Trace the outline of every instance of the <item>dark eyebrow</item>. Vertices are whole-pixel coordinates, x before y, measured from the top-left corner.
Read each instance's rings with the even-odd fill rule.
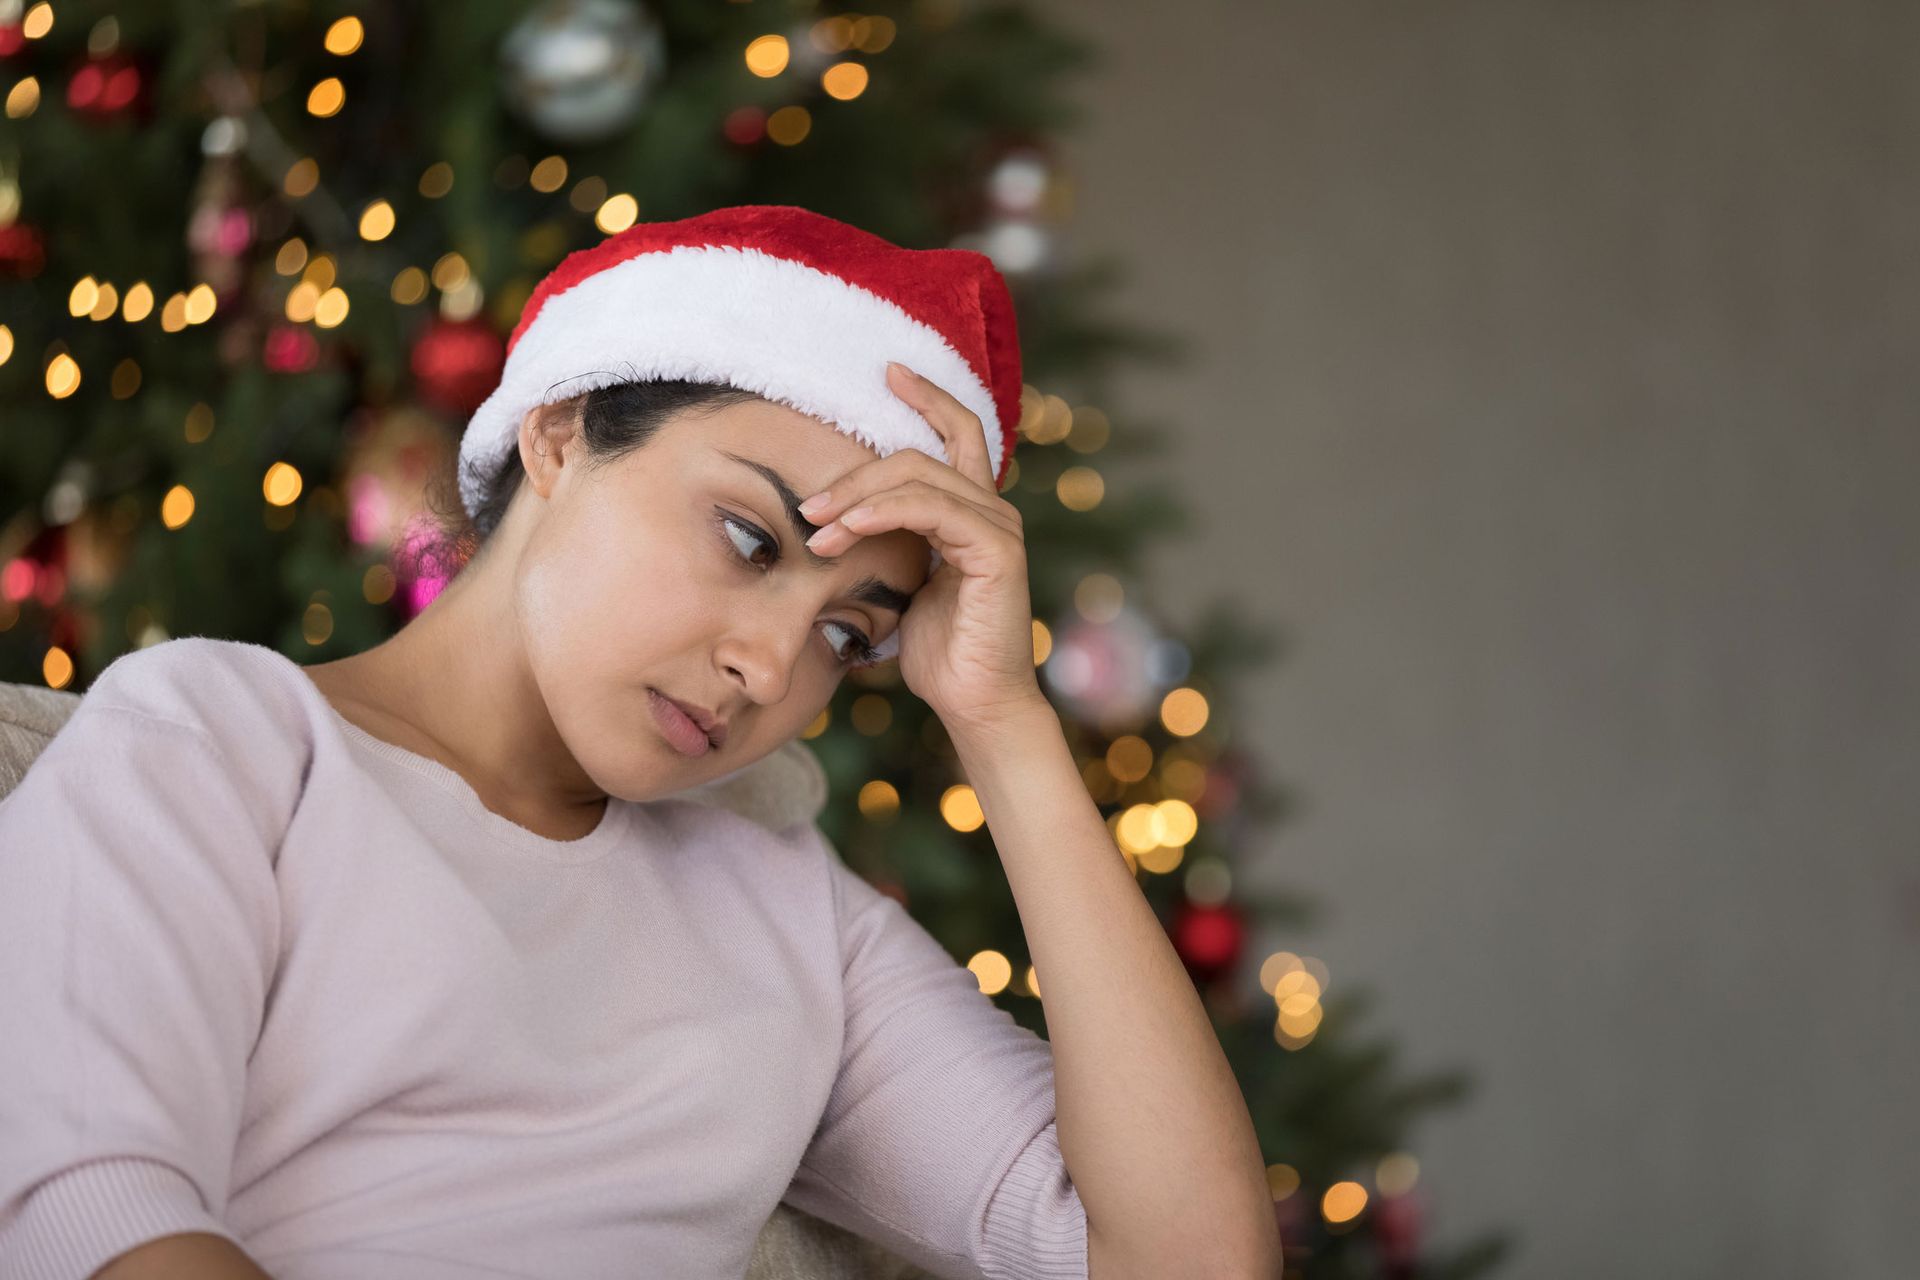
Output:
[[[799,509],[802,500],[782,474],[768,464],[721,449],[722,455],[753,470],[765,479],[775,491],[801,550],[813,568],[829,567],[835,562],[819,555],[804,543],[820,527],[809,522]],[[911,602],[910,594],[870,574],[855,584],[847,598],[904,614]]]

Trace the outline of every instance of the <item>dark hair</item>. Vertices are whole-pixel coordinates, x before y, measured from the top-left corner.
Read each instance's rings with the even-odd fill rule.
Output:
[[[645,446],[663,426],[681,414],[718,409],[732,404],[764,398],[755,393],[729,384],[684,380],[621,381],[557,403],[556,408],[578,414],[579,435],[586,446],[586,466],[604,466]],[[437,566],[436,576],[452,577],[482,550],[504,516],[525,475],[516,436],[497,457],[468,464],[465,475],[478,483],[479,502],[470,516],[460,496],[456,470],[447,469],[427,499],[442,528],[441,539],[416,551],[423,576]]]

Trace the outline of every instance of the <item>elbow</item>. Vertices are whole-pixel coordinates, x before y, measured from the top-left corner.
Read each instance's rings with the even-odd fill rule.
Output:
[[[1256,1228],[1251,1240],[1224,1232],[1201,1239],[1140,1241],[1114,1239],[1098,1231],[1089,1219],[1087,1237],[1087,1280],[1283,1280],[1283,1252],[1277,1225],[1269,1215],[1265,1231]]]

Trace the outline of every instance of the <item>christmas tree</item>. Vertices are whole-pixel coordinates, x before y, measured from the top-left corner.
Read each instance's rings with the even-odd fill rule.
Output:
[[[1389,1044],[1362,1032],[1367,993],[1340,987],[1311,954],[1250,952],[1253,929],[1289,940],[1310,920],[1310,903],[1244,889],[1237,864],[1286,805],[1234,735],[1234,680],[1274,655],[1273,639],[1226,604],[1182,635],[1134,589],[1142,550],[1184,530],[1181,503],[1155,484],[1107,485],[1117,463],[1151,458],[1166,432],[1111,407],[1106,377],[1118,362],[1178,358],[1178,341],[1111,318],[1105,299],[1120,269],[1064,252],[1072,189],[1052,141],[1077,119],[1062,82],[1094,61],[1090,47],[1018,6],[923,0],[835,12],[820,4],[661,0],[427,3],[242,0],[224,6],[0,1],[0,403],[0,679],[76,689],[126,649],[189,633],[254,640],[308,664],[371,648],[423,608],[460,562],[452,467],[460,427],[499,376],[507,334],[537,279],[570,251],[632,224],[742,203],[801,204],[911,247],[969,247],[991,255],[1014,290],[1026,368],[1021,445],[1005,490],[1027,519],[1036,662],[1114,837],[1204,995],[1245,1092],[1267,1160],[1291,1277],[1466,1277],[1492,1268],[1507,1242],[1495,1234],[1441,1254],[1426,1241],[1409,1128],[1421,1112],[1464,1096],[1458,1074],[1401,1079]],[[833,786],[821,825],[852,867],[901,899],[1020,1024],[1045,1034],[1041,987],[979,809],[939,724],[887,665],[853,674],[805,735]],[[1117,1081],[1117,1087],[1178,1089],[1180,1081]]]

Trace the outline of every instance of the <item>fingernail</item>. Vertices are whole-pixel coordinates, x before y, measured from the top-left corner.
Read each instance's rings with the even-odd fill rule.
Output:
[[[826,490],[807,499],[799,505],[799,509],[803,515],[812,516],[824,509],[828,502],[830,495]]]
[[[806,540],[807,547],[815,549],[824,542],[834,529],[836,525],[828,524],[818,530]]]
[[[913,370],[897,361],[889,361],[888,363],[890,368],[897,369],[910,378],[918,377]]]

